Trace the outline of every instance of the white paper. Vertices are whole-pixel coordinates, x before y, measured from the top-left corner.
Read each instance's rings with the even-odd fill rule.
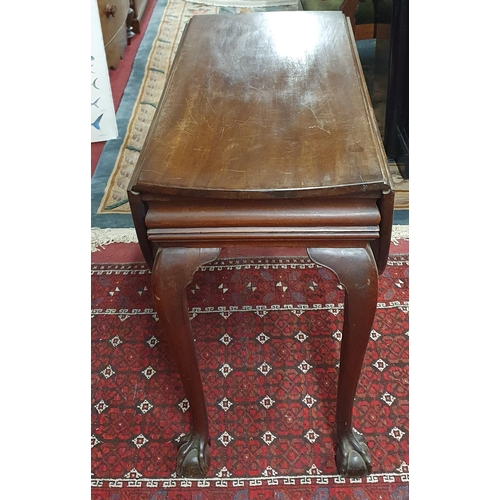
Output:
[[[91,123],[91,142],[107,141],[118,137],[118,132],[106,58],[99,14],[97,0],[91,0],[92,15],[91,16]]]

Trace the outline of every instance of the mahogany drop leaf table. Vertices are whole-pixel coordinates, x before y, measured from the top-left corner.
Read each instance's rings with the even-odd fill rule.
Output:
[[[198,267],[217,258],[223,246],[304,247],[313,261],[334,271],[345,290],[345,306],[336,411],[336,462],[340,474],[357,477],[371,473],[371,459],[367,445],[351,426],[353,402],[376,307],[379,275],[386,265],[390,243],[394,198],[393,185],[348,19],[340,12],[275,12],[194,16],[187,25],[149,131],[129,185],[128,196],[141,249],[152,270],[152,287],[160,324],[176,362],[190,408],[192,428],[179,445],[176,474],[189,477],[205,477],[209,463],[209,423],[193,337],[189,321],[185,289]]]

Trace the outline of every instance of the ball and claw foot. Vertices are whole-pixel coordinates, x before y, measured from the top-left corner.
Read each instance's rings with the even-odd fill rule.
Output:
[[[357,478],[365,476],[371,473],[372,469],[371,460],[368,447],[362,435],[356,435],[350,433],[340,439],[336,449],[336,462],[339,473],[343,476]]]
[[[181,438],[179,442],[179,448],[177,458],[176,474],[178,477],[201,478],[205,478],[209,465],[209,444],[205,438],[203,441],[199,434],[194,434],[190,432]]]

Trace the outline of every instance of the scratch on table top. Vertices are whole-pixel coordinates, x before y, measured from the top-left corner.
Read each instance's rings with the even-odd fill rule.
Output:
[[[209,129],[213,132],[214,132],[214,131],[213,127],[212,127],[207,119],[203,116],[199,114],[198,115],[207,125]]]
[[[242,180],[244,184],[246,181],[246,171],[231,169],[229,169],[225,168],[227,169],[221,169],[221,171],[223,170],[227,173],[225,174],[233,174],[231,173],[238,174],[239,174],[240,177],[239,177],[241,180],[241,174],[243,175]],[[230,176],[232,175],[228,175]]]
[[[206,101],[209,107],[213,112],[215,116],[217,114],[210,101],[208,97],[207,97]]]
[[[266,94],[266,92],[261,89],[255,87],[250,85],[247,85],[247,87],[258,91],[259,92],[264,93],[262,94]]]
[[[194,105],[193,101],[189,101],[186,97],[187,109],[189,114],[194,124],[196,124],[198,123],[194,116],[193,115],[192,110],[194,106]]]
[[[162,175],[163,175],[163,172],[157,171],[158,170],[149,169],[148,172],[153,174]]]
[[[317,116],[315,112],[310,106],[306,105],[304,106],[309,109],[313,115],[317,123],[317,125],[315,125],[308,127],[309,129],[316,128],[317,128],[329,134],[331,134],[332,133],[328,130],[324,128],[323,123]],[[327,103],[325,103],[324,107]]]
[[[189,125],[189,123],[178,122],[176,126],[184,133],[190,137],[192,136],[191,134],[187,132]]]
[[[311,129],[316,128],[325,132],[328,134],[332,134],[331,133],[330,131],[326,129],[321,126],[317,125],[313,125],[315,126],[311,126],[307,128]]]
[[[249,117],[248,119],[243,122],[241,122],[237,121],[236,123],[238,124],[240,128],[248,122],[251,118]]]

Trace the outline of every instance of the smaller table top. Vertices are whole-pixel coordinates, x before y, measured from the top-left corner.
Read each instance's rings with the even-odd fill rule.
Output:
[[[392,186],[385,154],[369,98],[351,30],[341,12],[272,12],[262,13],[194,16],[187,27],[179,47],[164,91],[137,164],[130,186],[134,191],[171,195],[236,198],[300,197],[323,195],[342,195],[386,190]]]

